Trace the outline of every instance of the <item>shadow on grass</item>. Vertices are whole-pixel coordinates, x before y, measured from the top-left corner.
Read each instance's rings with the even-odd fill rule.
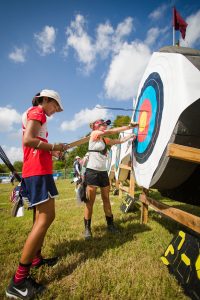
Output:
[[[193,214],[197,216],[200,216],[200,206],[189,204],[184,202],[178,201],[165,197],[161,196],[161,194],[157,191],[151,191],[150,193],[150,197],[156,200],[163,202],[168,205],[178,209],[182,210],[191,214]]]
[[[135,221],[135,216],[128,216],[128,220],[117,220],[115,223],[120,232],[113,234],[106,232],[106,226],[92,226],[93,237],[94,236],[91,240],[84,240],[83,238],[78,240],[71,240],[63,242],[54,246],[54,253],[62,259],[70,255],[76,254],[77,258],[75,262],[66,266],[61,264],[54,272],[54,276],[58,279],[62,278],[69,275],[82,263],[89,259],[94,259],[101,257],[106,250],[111,249],[116,249],[127,242],[132,241],[137,239],[137,235],[146,231],[150,231],[152,229],[148,226],[139,224],[139,222],[136,224],[131,224],[130,222],[133,217]],[[129,222],[125,229],[120,226],[121,223],[125,223]]]

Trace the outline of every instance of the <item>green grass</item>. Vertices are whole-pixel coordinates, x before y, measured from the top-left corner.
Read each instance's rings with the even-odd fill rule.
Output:
[[[94,207],[92,224],[93,240],[87,242],[83,238],[83,205],[78,205],[75,198],[74,185],[70,184],[70,180],[58,180],[57,185],[60,195],[56,202],[56,218],[49,230],[46,237],[43,252],[44,257],[56,256],[60,257],[59,263],[52,268],[43,267],[33,273],[37,280],[47,285],[48,290],[40,299],[117,299],[140,299],[155,300],[179,299],[183,300],[188,298],[178,284],[174,276],[170,275],[167,268],[160,259],[174,235],[182,227],[173,221],[162,217],[151,210],[148,225],[140,225],[140,212],[123,214],[120,209],[121,201],[118,196],[111,196],[112,207],[116,223],[122,233],[113,236],[107,233],[102,204],[99,193]],[[9,195],[12,189],[12,185],[0,184],[0,238],[1,242],[0,253],[0,299],[5,299],[5,289],[18,264],[23,244],[32,225],[32,211],[25,210],[25,217],[15,218],[10,216],[11,205],[9,201]],[[172,203],[178,207],[179,204],[189,209],[193,206],[181,204],[177,202]],[[153,191],[154,198],[158,197],[158,193]],[[196,207],[196,212],[200,213],[200,209]],[[168,200],[161,200],[169,204]]]

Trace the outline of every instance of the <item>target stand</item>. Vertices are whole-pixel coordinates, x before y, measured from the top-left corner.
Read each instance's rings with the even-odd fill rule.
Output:
[[[139,198],[141,205],[141,224],[147,224],[148,220],[148,208],[150,207],[159,213],[170,218],[192,230],[200,235],[200,217],[191,214],[179,209],[170,206],[155,200],[149,197],[149,190],[142,187],[142,193]],[[172,158],[200,164],[200,149],[195,148],[181,145],[177,144],[168,144],[167,151],[166,155]]]
[[[119,198],[122,199],[123,193],[126,193],[126,197],[125,201],[123,201],[120,207],[121,211],[125,213],[129,212],[133,210],[136,202],[135,195],[135,180],[134,173],[130,165],[131,163],[130,161],[129,164],[120,164],[119,167],[120,169],[129,170],[130,172],[129,186],[124,186],[122,181],[118,181],[117,185],[119,190]]]

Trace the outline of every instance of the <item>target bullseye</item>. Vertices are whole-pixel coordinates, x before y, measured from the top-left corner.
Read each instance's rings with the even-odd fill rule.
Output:
[[[148,159],[152,152],[159,132],[161,117],[162,119],[163,101],[163,84],[161,79],[158,73],[154,72],[155,73],[151,73],[145,82],[138,99],[135,116],[134,117],[134,121],[140,123],[137,134],[138,138],[135,144],[135,156],[138,163],[144,163]]]
[[[149,99],[145,99],[141,107],[141,111],[138,118],[139,122],[138,139],[139,142],[143,142],[147,136],[148,135],[149,125],[151,117],[152,111],[151,103],[150,103]]]

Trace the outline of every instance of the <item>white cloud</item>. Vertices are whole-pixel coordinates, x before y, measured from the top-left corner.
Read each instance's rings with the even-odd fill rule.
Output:
[[[15,109],[7,107],[0,107],[0,132],[8,132],[12,130],[13,128],[13,124],[16,123],[21,123],[21,116]]]
[[[98,119],[102,119],[109,118],[110,115],[109,115],[107,110],[105,109],[99,109],[96,107],[92,109],[90,109],[86,108],[75,114],[73,120],[69,121],[64,121],[61,125],[61,129],[63,130],[74,131],[82,126],[87,124],[89,129],[89,123],[90,123]]]
[[[132,32],[133,28],[133,20],[130,16],[123,21],[124,22],[119,23],[113,36],[112,41],[113,46],[113,50],[115,53],[119,51],[123,46],[124,42],[124,38],[126,37]]]
[[[106,58],[111,50],[112,46],[112,34],[114,33],[114,29],[113,28],[109,23],[109,22],[104,23],[106,24],[100,24],[97,29],[96,43],[95,47],[96,51],[97,52],[104,58]]]
[[[45,26],[41,32],[40,33],[36,33],[35,32],[34,37],[39,48],[40,54],[43,56],[50,54],[55,52],[55,46],[56,34],[56,30],[54,27],[50,26]]]
[[[96,63],[97,56],[100,55],[103,59],[107,57],[110,53],[117,53],[122,46],[124,42],[124,38],[132,32],[133,26],[133,19],[130,17],[127,18],[122,22],[117,25],[116,30],[111,26],[109,22],[105,22],[104,24],[99,24],[96,31],[96,40],[91,38],[86,31],[86,27],[87,23],[83,15],[77,14],[75,20],[71,22],[66,31],[67,38],[66,45],[64,48],[65,54],[69,47],[72,47],[75,51],[77,55],[79,62],[82,63],[87,74],[93,69]]]
[[[128,17],[118,24],[115,29],[113,27],[108,21],[103,24],[99,24],[96,30],[96,40],[91,38],[86,31],[86,26],[87,24],[84,16],[80,15],[76,15],[75,19],[66,30],[67,39],[66,46],[67,48],[72,47],[76,53],[79,61],[84,67],[87,74],[94,68],[98,54],[103,59],[108,58],[109,54],[111,58],[111,63],[104,83],[105,93],[106,97],[118,100],[126,100],[131,98],[137,94],[137,89],[143,73],[151,54],[149,46],[153,45],[163,30],[156,28],[152,28],[148,33],[145,43],[137,42],[128,43],[125,41],[134,29],[133,22],[133,18]],[[64,123],[63,127],[76,128],[77,124],[75,121]]]
[[[16,63],[24,63],[26,61],[26,57],[27,49],[26,47],[21,48],[15,47],[13,53],[12,51],[9,55],[9,59],[15,62]]]
[[[164,4],[160,6],[151,13],[149,14],[149,18],[153,20],[154,21],[156,21],[162,18],[165,12],[168,7],[168,5],[166,4]]]
[[[159,28],[155,27],[157,28],[150,28],[147,33],[147,36],[145,40],[145,44],[149,45],[149,46],[153,44],[154,44],[154,43],[158,37],[160,33],[160,32]]]
[[[168,27],[161,28],[155,27],[153,27],[148,30],[146,38],[144,42],[146,45],[151,46],[155,44],[155,42],[159,39],[157,38],[161,39],[161,37],[165,36],[166,33],[168,29]]]
[[[186,21],[188,24],[186,31],[186,35],[185,40],[182,40],[180,41],[182,46],[189,47],[194,47],[200,44],[200,28],[199,24],[200,16],[200,10],[194,14],[190,16],[186,19]]]
[[[85,64],[86,70],[88,72],[93,68],[95,57],[95,51],[91,39],[85,30],[86,23],[85,18],[81,15],[76,15],[75,21],[72,21],[70,25],[67,29],[66,31],[67,39],[67,47],[71,46],[71,47],[75,49],[76,53],[77,53],[78,59],[81,63]]]
[[[150,47],[154,47],[156,42],[160,43],[164,36],[165,37],[168,27],[162,28],[155,27],[148,30],[146,38],[144,42],[132,39],[132,43],[127,41],[131,33],[135,30],[133,22],[133,18],[129,17],[125,18],[122,22],[117,24],[115,29],[108,21],[97,26],[96,31],[96,36],[94,39],[87,33],[86,20],[83,15],[78,14],[70,24],[66,31],[67,40],[66,41],[66,49],[70,47],[75,50],[79,61],[87,73],[87,74],[95,67],[98,56],[102,59],[110,59],[110,64],[105,77],[104,85],[105,95],[108,98],[118,100],[126,100],[131,99],[136,96],[139,83],[152,53]],[[164,13],[168,6],[166,5],[162,5],[149,16],[155,20],[158,20]],[[66,124],[71,128],[78,125],[68,122]]]
[[[106,96],[110,98],[114,98],[117,100],[125,100],[133,98],[137,93],[138,86],[148,61],[149,61],[151,53],[149,48],[145,44],[134,42],[130,44],[124,43],[123,48],[119,52],[119,53],[115,55],[110,65],[109,71],[105,81],[104,86],[106,92]]]
[[[13,140],[17,140],[18,141],[22,139],[22,128],[21,128],[17,130],[13,130],[13,131],[9,133],[9,138]]]
[[[21,146],[20,148],[16,147],[10,147],[3,145],[2,147],[9,160],[10,160],[12,164],[13,163],[16,161],[23,161],[23,152]]]

